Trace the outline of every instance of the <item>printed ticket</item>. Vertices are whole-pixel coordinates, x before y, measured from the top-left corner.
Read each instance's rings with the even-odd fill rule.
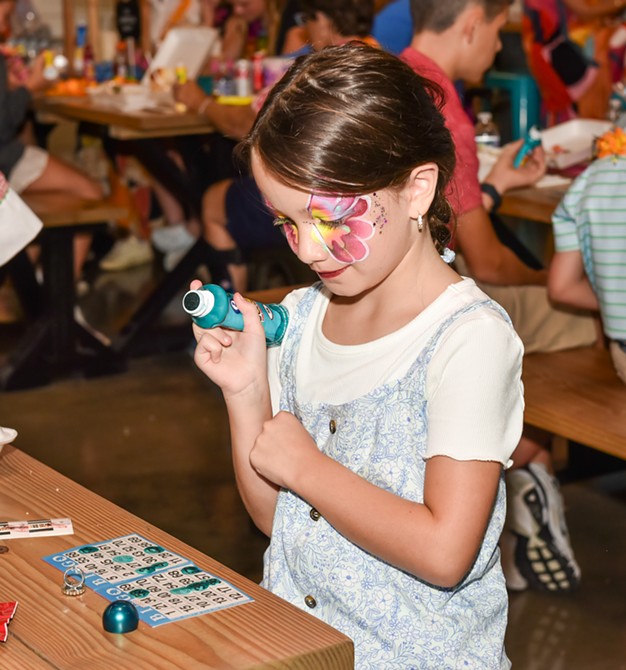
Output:
[[[14,539],[40,536],[63,535],[73,534],[73,528],[71,520],[66,518],[59,518],[55,519],[45,519],[21,521],[0,521],[0,539]]]

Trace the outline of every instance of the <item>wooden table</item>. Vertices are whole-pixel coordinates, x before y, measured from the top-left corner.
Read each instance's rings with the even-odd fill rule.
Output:
[[[174,111],[149,110],[126,112],[111,106],[104,105],[88,97],[63,97],[43,96],[33,100],[33,106],[40,119],[54,122],[62,119],[86,122],[108,127],[109,136],[116,139],[142,139],[208,133],[213,132],[214,128],[207,118],[197,114],[188,112],[183,113]]]
[[[567,190],[567,185],[543,188],[531,187],[508,191],[503,197],[503,201],[498,213],[507,216],[529,220],[550,225],[553,212]]]
[[[0,667],[7,670],[114,668],[140,670],[161,670],[213,668],[222,670],[274,668],[345,670],[353,668],[353,646],[351,640],[307,613],[289,604],[200,552],[70,480],[11,446],[5,446],[0,455],[0,508],[3,521],[68,517],[72,519],[75,535],[1,541],[10,550],[0,555],[0,602],[19,601],[17,611],[9,626],[9,637],[6,644],[0,644]],[[63,573],[44,562],[41,557],[83,544],[115,538],[132,532],[136,532],[191,560],[199,566],[224,579],[254,598],[254,602],[154,628],[140,622],[138,630],[125,635],[107,634],[102,628],[102,614],[108,602],[93,591],[72,598],[62,594]]]

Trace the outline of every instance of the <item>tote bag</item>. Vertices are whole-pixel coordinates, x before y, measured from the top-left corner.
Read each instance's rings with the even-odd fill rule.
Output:
[[[41,221],[15,192],[10,187],[4,175],[0,171],[0,266],[2,266],[27,245],[37,236],[43,225]]]

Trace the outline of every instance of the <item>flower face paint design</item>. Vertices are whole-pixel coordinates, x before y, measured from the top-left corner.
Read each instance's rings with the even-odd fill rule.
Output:
[[[369,247],[365,242],[374,235],[374,226],[372,222],[362,217],[370,211],[371,201],[369,196],[332,196],[311,194],[307,208],[313,219],[313,233],[317,241],[325,247],[333,259],[341,263],[349,264],[363,260],[369,256]]]
[[[365,242],[373,236],[375,224],[363,218],[371,209],[371,196],[328,196],[311,194],[306,207],[312,218],[310,229],[311,238],[322,247],[337,262],[348,264],[363,260],[369,256],[369,247]],[[298,225],[277,211],[274,226],[280,226],[292,251],[297,254],[299,235]],[[265,204],[270,211],[275,211],[270,203],[265,199]]]

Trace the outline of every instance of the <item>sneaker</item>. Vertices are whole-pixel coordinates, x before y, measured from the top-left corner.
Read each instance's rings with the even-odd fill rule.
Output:
[[[503,568],[508,587],[512,590],[520,590],[527,587],[549,592],[566,592],[575,589],[580,583],[580,569],[574,557],[565,520],[563,502],[557,480],[549,474],[545,466],[532,463],[525,467],[507,472],[507,518],[501,544]]]
[[[101,260],[99,264],[100,269],[107,271],[118,271],[148,263],[152,261],[154,255],[150,242],[131,236],[124,239],[118,240],[111,249]]]
[[[184,224],[178,224],[153,229],[151,236],[152,243],[157,250],[165,254],[189,249],[197,239],[190,234]]]
[[[176,249],[165,253],[163,259],[163,267],[168,272],[174,269],[195,243],[197,240],[193,236],[189,236],[184,245],[179,247]]]

